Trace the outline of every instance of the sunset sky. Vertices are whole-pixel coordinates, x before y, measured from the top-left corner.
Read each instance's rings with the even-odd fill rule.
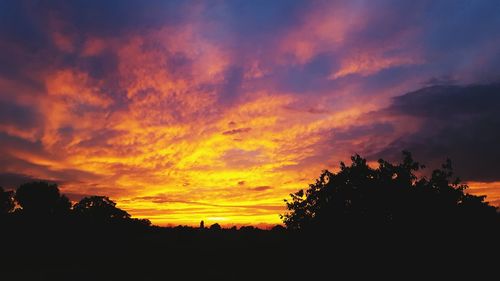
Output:
[[[401,150],[410,150],[416,159],[435,169],[449,157],[454,161],[457,174],[471,185],[472,192],[488,195],[487,201],[500,206],[500,1],[423,1],[291,1],[237,1],[0,1],[0,185],[11,189],[24,182],[39,179],[58,183],[62,191],[74,200],[93,194],[109,196],[135,217],[146,218],[159,225],[198,224],[202,219],[207,224],[277,224],[288,194],[312,184],[324,168],[334,170],[356,152],[374,162],[378,159],[399,160]]]

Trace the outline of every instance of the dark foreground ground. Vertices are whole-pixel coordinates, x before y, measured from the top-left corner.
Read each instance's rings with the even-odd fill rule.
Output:
[[[18,226],[14,229],[3,229],[1,236],[1,267],[0,280],[188,280],[197,279],[216,280],[220,279],[231,280],[335,280],[347,274],[351,278],[364,276],[370,279],[392,277],[405,280],[411,277],[422,279],[433,279],[441,274],[443,278],[465,274],[469,270],[473,271],[475,281],[482,274],[500,269],[499,235],[497,230],[485,230],[464,229],[451,231],[434,229],[404,231],[396,229],[380,231],[374,228],[310,233],[300,233],[283,230],[275,231],[265,231],[256,229],[238,230],[204,230],[189,228],[152,228],[147,230],[112,227],[57,227],[45,225]]]

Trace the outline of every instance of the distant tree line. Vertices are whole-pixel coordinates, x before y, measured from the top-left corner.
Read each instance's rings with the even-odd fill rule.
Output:
[[[20,223],[29,224],[46,224],[49,222],[57,227],[66,225],[78,225],[86,227],[93,226],[101,227],[106,226],[112,228],[116,226],[125,226],[142,227],[143,229],[151,229],[152,225],[148,219],[140,219],[132,218],[128,212],[117,207],[115,202],[108,197],[104,196],[88,196],[73,204],[66,195],[61,194],[57,184],[40,181],[36,181],[20,185],[16,190],[11,191],[7,191],[0,187],[0,223],[10,222],[13,227],[19,226]],[[222,226],[218,223],[214,223],[205,229],[203,220],[198,228],[215,232],[223,230]],[[235,226],[224,230],[250,232],[259,230],[252,226],[243,226],[238,228]],[[190,231],[197,228],[189,226],[183,226],[179,225],[173,229]],[[275,225],[272,230],[280,231],[285,228],[279,225]]]
[[[102,225],[105,224],[125,224],[145,226],[151,226],[150,220],[145,219],[134,219],[125,211],[116,207],[116,203],[106,196],[90,196],[82,199],[73,205],[66,195],[61,194],[57,184],[48,183],[48,182],[39,181],[22,184],[14,191],[7,191],[0,187],[0,220],[36,222],[57,221],[66,221],[71,220],[86,224]]]

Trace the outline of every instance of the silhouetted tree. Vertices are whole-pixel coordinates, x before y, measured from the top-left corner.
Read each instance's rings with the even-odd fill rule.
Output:
[[[105,222],[122,220],[126,220],[130,219],[130,215],[127,212],[116,207],[116,203],[107,197],[103,196],[90,196],[82,199],[74,205],[73,210],[76,214],[95,222]]]
[[[13,192],[11,191],[4,191],[3,187],[0,187],[0,215],[9,213],[13,211],[15,206],[13,199]]]
[[[242,232],[251,232],[255,230],[256,230],[256,228],[252,226],[243,226],[238,229]]]
[[[148,219],[144,219],[132,218],[129,220],[135,224],[135,225],[148,227],[152,225],[151,221]]]
[[[453,174],[450,160],[443,165],[442,169],[434,170],[430,179],[416,177],[415,172],[424,167],[413,160],[409,152],[403,152],[404,158],[402,163],[394,165],[382,159],[378,161],[379,166],[375,169],[368,166],[366,160],[357,155],[351,157],[352,163],[349,167],[341,162],[339,173],[333,173],[325,170],[316,181],[305,191],[301,190],[290,195],[292,200],[285,200],[289,212],[281,216],[286,226],[291,229],[324,229],[347,225],[354,226],[422,225],[457,225],[476,222],[493,222],[496,218],[496,208],[484,202],[484,197],[471,195],[464,192],[468,185],[461,184],[458,178],[451,182]]]
[[[271,230],[271,231],[278,232],[284,231],[286,229],[281,225],[276,225],[272,227]]]
[[[71,203],[67,197],[60,194],[57,184],[52,184],[45,182],[30,182],[32,183],[27,183],[20,186],[15,193],[15,199],[22,209],[22,213],[30,215],[43,216],[59,215],[68,213],[71,207]]]
[[[217,231],[222,229],[220,225],[217,223],[215,223],[210,226],[210,230],[215,230]]]

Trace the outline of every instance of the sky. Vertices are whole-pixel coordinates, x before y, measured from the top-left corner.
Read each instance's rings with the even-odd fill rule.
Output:
[[[285,211],[284,199],[292,192],[309,187],[324,169],[336,170],[340,162],[357,153],[371,161],[383,158],[392,161],[401,160],[401,150],[408,150],[431,170],[451,158],[458,176],[470,185],[470,192],[488,195],[487,200],[496,206],[500,204],[500,1],[423,0],[419,1],[295,1],[291,0],[171,1],[25,1],[1,0],[0,5],[0,185],[11,189],[24,182],[40,179],[58,183],[62,192],[75,201],[87,195],[107,195],[136,218],[147,218],[159,225],[196,225],[203,219],[205,224],[240,225],[280,224],[279,214]]]

